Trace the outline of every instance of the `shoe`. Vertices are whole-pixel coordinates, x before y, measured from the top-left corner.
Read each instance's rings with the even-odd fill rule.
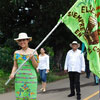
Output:
[[[41,90],[44,92],[46,92],[46,89]]]
[[[43,91],[43,88],[42,88],[39,90]]]
[[[98,85],[98,83],[95,83],[95,85]]]
[[[75,94],[69,94],[68,97],[76,96],[75,95]]]
[[[77,100],[81,100],[81,96],[79,94],[77,97]]]
[[[78,99],[76,100],[80,100],[82,99]]]
[[[78,99],[76,100],[80,100],[82,99]]]
[[[87,76],[85,77],[89,79],[91,77]]]

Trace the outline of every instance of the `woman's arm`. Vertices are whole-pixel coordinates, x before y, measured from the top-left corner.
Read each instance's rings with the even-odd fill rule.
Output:
[[[34,49],[31,49],[30,53],[31,51],[31,54],[29,54],[30,60],[31,60],[34,67],[37,68],[38,66],[38,54],[36,50],[34,54],[37,56],[35,60],[35,58],[33,54]],[[37,59],[37,60],[36,61],[36,59]]]
[[[12,70],[12,71],[9,78],[13,79],[14,78],[14,74],[18,67],[17,65],[17,61],[15,60],[14,60],[14,64]]]
[[[33,65],[36,69],[38,66],[38,55],[36,51],[35,55],[37,56],[37,62],[33,54],[29,54],[29,57],[32,62]]]
[[[47,73],[48,73],[50,68],[49,67],[49,56],[46,57],[47,67]]]
[[[31,58],[30,58],[34,67],[37,68],[38,66],[37,60],[36,62],[34,55],[33,57],[33,54]]]

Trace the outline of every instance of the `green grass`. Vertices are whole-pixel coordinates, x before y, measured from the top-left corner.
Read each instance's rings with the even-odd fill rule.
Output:
[[[14,90],[14,78],[12,81],[11,80],[7,86],[5,86],[5,82],[8,80],[10,73],[2,72],[4,71],[0,70],[0,94],[3,93],[8,92]],[[54,72],[50,71],[47,76],[47,81],[48,83],[52,82],[63,79],[68,77],[68,75],[61,72]],[[39,85],[41,82],[41,81],[39,73],[38,74],[38,79]]]
[[[13,88],[14,90],[14,80],[13,80],[6,86],[5,87],[5,83],[8,79],[10,74],[8,73],[4,73],[1,75],[0,73],[0,94],[3,93],[10,91],[12,91]],[[1,69],[0,71],[1,73]]]
[[[54,72],[55,73],[51,72],[50,72],[47,77],[47,82],[50,83],[48,82],[53,82],[59,80],[67,78],[69,76],[67,74],[59,75],[59,71],[58,73]]]
[[[68,77],[68,74],[64,74],[63,72],[54,72],[50,71],[47,75],[47,81],[48,83],[53,82],[59,80],[64,79]],[[41,82],[40,75],[38,73],[38,80],[40,84]]]

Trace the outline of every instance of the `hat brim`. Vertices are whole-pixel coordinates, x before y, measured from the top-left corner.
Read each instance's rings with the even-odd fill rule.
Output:
[[[78,45],[78,49],[80,46],[80,44],[78,43],[71,43],[70,46],[72,49],[72,44],[74,44]]]
[[[29,39],[29,41],[32,41],[32,37],[29,37],[25,38],[19,38],[13,39],[17,42],[20,40],[25,39]]]

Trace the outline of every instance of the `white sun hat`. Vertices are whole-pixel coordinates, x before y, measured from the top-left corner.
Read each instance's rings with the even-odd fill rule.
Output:
[[[77,44],[79,49],[80,45],[77,41],[73,41],[70,45],[71,48],[73,44]]]
[[[19,33],[19,34],[18,38],[13,39],[18,42],[18,40],[26,39],[30,39],[28,40],[32,41],[32,37],[27,37],[29,36],[25,33]]]

